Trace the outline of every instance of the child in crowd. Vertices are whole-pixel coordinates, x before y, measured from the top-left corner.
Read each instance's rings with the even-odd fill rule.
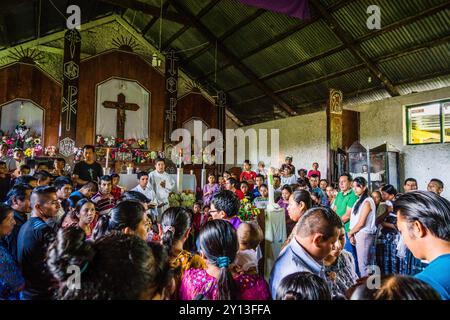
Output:
[[[211,172],[208,176],[208,183],[204,185],[203,190],[203,202],[205,205],[209,205],[213,196],[219,191],[219,186],[216,182],[215,175]]]
[[[208,205],[204,205],[203,208],[203,214],[206,220],[207,221],[213,220],[212,219],[210,212],[210,206]]]
[[[291,167],[287,166],[286,166],[283,171],[283,175],[281,177],[281,186],[294,184],[297,182],[297,179],[293,172]]]
[[[243,166],[244,171],[240,174],[240,178],[239,181],[246,181],[248,184],[250,192],[251,191],[253,190],[255,182],[255,179],[257,175],[254,171],[251,170],[251,165],[249,160],[245,160]]]
[[[259,189],[262,184],[264,184],[264,176],[261,175],[257,175],[255,179],[255,182],[256,184],[253,190],[252,191],[253,195],[253,199],[258,197],[261,196]]]
[[[259,258],[256,249],[263,239],[263,234],[262,230],[256,222],[244,222],[239,225],[237,230],[237,234],[239,245],[239,249],[233,264],[233,267],[236,273],[258,274],[258,265],[260,257]]]
[[[259,161],[258,163],[258,167],[256,171],[257,176],[258,175],[261,175],[266,179],[268,172],[268,171],[265,167],[265,163],[263,161]]]
[[[116,173],[112,174],[111,173],[111,178],[112,188],[111,193],[116,201],[118,200],[125,190],[124,188],[119,185],[120,180],[120,176]]]
[[[194,236],[195,240],[197,238],[201,228],[206,223],[207,219],[207,217],[203,215],[201,204],[198,202],[196,202],[193,207],[192,226],[194,232]]]
[[[266,184],[262,184],[259,188],[260,196],[256,198],[255,198],[253,202],[256,207],[260,209],[266,209],[269,200],[268,197],[268,188]]]
[[[240,185],[240,189],[244,195],[244,197],[250,201],[251,203],[253,200],[253,192],[252,194],[249,190],[249,186],[247,182],[246,181],[242,181]]]

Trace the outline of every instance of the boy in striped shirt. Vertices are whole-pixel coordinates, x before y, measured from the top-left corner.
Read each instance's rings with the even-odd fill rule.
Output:
[[[91,199],[95,206],[98,215],[109,214],[110,210],[115,206],[116,202],[111,192],[112,188],[112,179],[110,175],[105,175],[100,178],[99,192],[95,195]]]

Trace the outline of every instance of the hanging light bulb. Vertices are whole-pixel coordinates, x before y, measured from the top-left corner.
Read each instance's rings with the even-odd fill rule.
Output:
[[[153,53],[152,56],[152,66],[155,67],[157,66],[157,57],[156,53]]]

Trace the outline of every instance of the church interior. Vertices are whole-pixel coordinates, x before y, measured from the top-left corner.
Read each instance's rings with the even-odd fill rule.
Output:
[[[299,170],[319,172],[319,177],[338,192],[341,177],[346,174],[367,180],[369,191],[382,190],[387,184],[403,194],[407,179],[414,178],[418,190],[426,190],[434,180],[440,183],[440,196],[450,200],[450,2],[446,0],[380,1],[360,0],[306,0],[278,1],[230,0],[2,0],[0,4],[0,120],[1,160],[9,158],[15,161],[10,179],[19,178],[21,165],[29,166],[32,176],[41,166],[50,168],[61,159],[75,189],[85,179],[75,173],[84,159],[86,146],[93,146],[95,161],[100,165],[103,175],[116,175],[125,191],[139,186],[140,173],[156,171],[159,159],[165,160],[165,170],[174,182],[171,197],[185,192],[200,200],[211,175],[220,183],[228,183],[224,173],[253,188],[255,177],[246,179],[245,159],[259,175],[263,167],[281,177],[282,185],[291,178],[284,167],[293,168],[294,184],[303,179]],[[223,136],[222,145],[211,149],[210,144],[219,140],[206,138],[211,128]],[[181,147],[177,128],[189,133]],[[276,262],[258,266],[270,281],[267,266]],[[9,188],[0,192],[6,202]],[[265,173],[265,184],[273,184]],[[181,197],[170,201],[189,202]],[[263,233],[268,232],[263,219]]]

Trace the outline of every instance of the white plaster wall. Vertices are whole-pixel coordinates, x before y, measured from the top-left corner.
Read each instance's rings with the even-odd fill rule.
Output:
[[[293,163],[297,170],[303,168],[310,169],[313,162],[319,162],[319,169],[325,178],[327,174],[326,122],[326,113],[323,111],[314,113],[272,121],[245,127],[241,127],[244,131],[248,129],[268,129],[268,137],[270,137],[270,129],[279,129],[279,145],[278,166],[282,164],[286,155],[293,155]],[[258,160],[263,160],[266,164],[270,163],[270,157],[265,157],[260,158],[255,154],[246,154],[251,161],[256,164]],[[269,156],[270,156],[270,143],[268,143]],[[241,162],[234,165],[240,166]],[[231,164],[226,167],[231,167]]]
[[[450,98],[450,87],[441,89],[383,100],[378,102],[357,106],[350,106],[345,108],[350,110],[360,111],[360,138],[362,145],[367,146],[374,147],[384,143],[386,141],[394,145],[401,150],[401,166],[400,173],[401,185],[404,178],[412,177],[417,179],[419,189],[425,190],[428,183],[431,178],[438,178],[442,180],[445,186],[443,196],[450,200],[450,143],[443,144],[421,145],[412,146],[406,144],[405,116],[404,107],[406,105],[425,103],[430,101],[439,100]]]

